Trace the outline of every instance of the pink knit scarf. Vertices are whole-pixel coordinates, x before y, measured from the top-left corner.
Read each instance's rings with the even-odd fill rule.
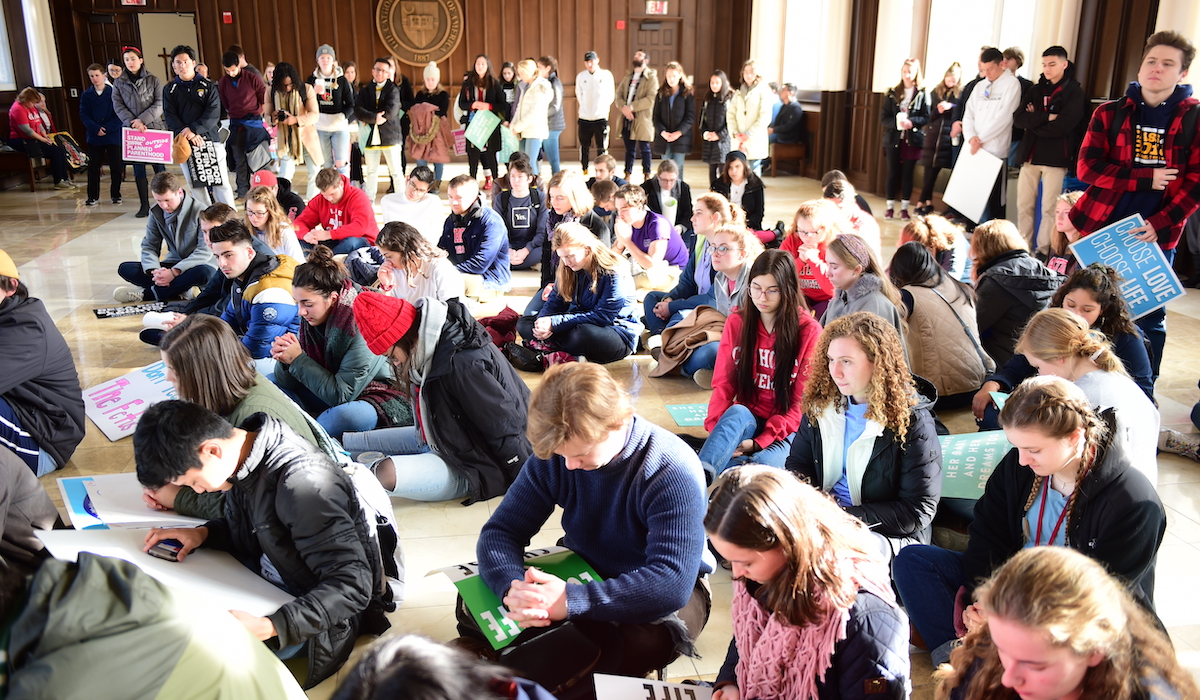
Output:
[[[748,592],[744,580],[734,582],[732,612],[734,635],[738,652],[737,681],[742,697],[764,700],[814,700],[818,697],[817,680],[824,681],[826,671],[831,665],[835,645],[846,636],[849,608],[835,608],[820,622],[802,627],[794,626],[781,617],[768,611]],[[841,563],[844,577],[848,576],[857,590],[869,591],[895,606],[887,568],[880,562],[868,559],[846,558]],[[824,594],[817,593],[818,604],[825,602]]]

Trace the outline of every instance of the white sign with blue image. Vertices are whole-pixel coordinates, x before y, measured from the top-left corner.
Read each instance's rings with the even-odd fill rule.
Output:
[[[1130,231],[1146,224],[1140,213],[1101,228],[1069,246],[1083,267],[1098,262],[1114,268],[1122,279],[1121,288],[1132,318],[1137,319],[1162,307],[1171,300],[1184,295],[1184,289],[1162,250],[1156,243],[1148,243],[1138,240]]]

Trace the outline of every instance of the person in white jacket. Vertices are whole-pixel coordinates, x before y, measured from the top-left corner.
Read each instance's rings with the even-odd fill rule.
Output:
[[[767,158],[769,154],[768,128],[772,117],[771,100],[772,96],[766,82],[756,73],[755,61],[752,59],[745,62],[742,69],[743,82],[739,90],[734,92],[729,105],[727,116],[729,130],[734,136],[736,149],[745,154],[751,168],[755,174],[761,176],[763,159]]]
[[[1019,80],[1003,67],[1004,56],[997,48],[987,48],[981,54],[980,61],[983,77],[973,90],[966,104],[963,119],[963,136],[970,154],[974,155],[981,149],[1003,160],[1007,159],[1010,145],[1014,113],[1022,97],[1022,89]],[[1007,169],[1001,167],[989,199],[988,210],[979,223],[990,218],[1005,218]]]
[[[588,51],[584,57],[585,70],[577,75],[575,88],[578,105],[578,135],[580,142],[580,156],[583,173],[587,175],[589,170],[591,145],[594,141],[598,157],[607,153],[609,133],[609,114],[615,98],[615,82],[611,72],[600,67],[598,55],[595,51]]]

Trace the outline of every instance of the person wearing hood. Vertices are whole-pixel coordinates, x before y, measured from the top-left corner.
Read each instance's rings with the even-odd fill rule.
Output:
[[[1137,81],[1130,84],[1125,97],[1098,106],[1088,127],[1078,159],[1078,177],[1090,186],[1072,210],[1070,220],[1085,236],[1107,225],[1139,212],[1147,223],[1130,231],[1141,240],[1159,245],[1171,265],[1187,219],[1200,207],[1200,149],[1196,142],[1200,129],[1187,134],[1184,125],[1190,113],[1194,125],[1199,102],[1192,94],[1192,86],[1180,84],[1197,52],[1195,46],[1177,31],[1157,32],[1147,40]],[[1152,379],[1158,378],[1166,339],[1166,306],[1142,316],[1137,322],[1151,343]]]
[[[1153,615],[1155,558],[1168,524],[1164,508],[1150,481],[1136,468],[1117,437],[1115,417],[1111,411],[1096,412],[1082,389],[1062,377],[1032,377],[1017,387],[1006,402],[999,419],[1008,440],[1015,446],[994,469],[976,506],[965,553],[932,546],[912,546],[899,553],[894,565],[894,580],[912,622],[931,651],[934,666],[945,662],[953,642],[980,622],[980,611],[975,602],[975,586],[1025,548],[1068,547],[1102,564],[1108,572],[1122,580],[1146,611]]]
[[[969,254],[973,264],[972,273],[977,298],[976,313],[978,332],[984,350],[1000,368],[1012,358],[1022,329],[1033,315],[1047,307],[1064,278],[1030,255],[1024,240],[1011,222],[1003,219],[997,219],[978,226],[973,234]]]
[[[396,379],[412,399],[417,425],[343,434],[343,445],[354,455],[377,450],[389,456],[370,466],[390,495],[422,501],[441,501],[465,498],[464,505],[504,495],[533,451],[525,432],[530,390],[492,341],[490,336],[457,299],[420,298],[415,305],[393,296],[364,291],[354,298],[353,311],[359,329],[370,351],[393,361]]]
[[[450,260],[464,277],[467,297],[479,298],[484,292],[507,292],[511,285],[508,236],[505,222],[496,211],[483,205],[476,180],[465,174],[452,178],[447,189],[452,214],[446,219],[438,246],[447,252]]]
[[[349,176],[350,143],[349,132],[350,120],[354,117],[356,94],[340,67],[336,65],[335,51],[331,45],[323,44],[318,48],[316,56],[317,66],[311,75],[304,80],[314,88],[320,113],[316,125],[323,161],[323,168],[335,168],[343,175]]]
[[[1019,230],[1031,249],[1044,253],[1049,250],[1055,224],[1054,210],[1067,171],[1074,169],[1078,154],[1081,129],[1090,106],[1082,87],[1074,78],[1075,66],[1068,61],[1066,49],[1053,45],[1042,53],[1042,78],[1027,91],[1013,116],[1015,126],[1023,130],[1023,136],[1015,154],[1021,165],[1017,196]],[[1034,215],[1041,187],[1041,225],[1035,234]]]
[[[163,116],[163,91],[161,81],[145,67],[141,49],[126,45],[123,49],[123,59],[126,69],[113,83],[113,108],[123,125],[143,132],[149,129],[165,130],[166,126]],[[140,203],[135,218],[146,218],[149,214],[151,204],[145,163],[131,162]],[[156,163],[151,165],[154,173],[165,172],[165,165]]]
[[[900,336],[902,346],[905,342],[906,326],[902,297],[887,275],[876,254],[862,238],[856,234],[844,233],[836,236],[828,245],[825,255],[829,280],[834,288],[834,293],[822,317],[822,325],[827,326],[836,319],[861,311],[868,311],[880,317],[892,325]]]
[[[937,394],[931,383],[912,374],[905,359],[903,340],[893,327],[874,313],[858,312],[827,324],[812,356],[810,375],[804,388],[802,420],[784,466],[831,496],[843,509],[864,521],[870,528],[887,560],[909,544],[930,543],[932,521],[941,494],[942,454],[931,410]]]
[[[0,448],[11,450],[39,477],[65,465],[85,435],[84,405],[78,377],[70,350],[48,314],[42,300],[30,296],[11,257],[0,249],[0,344],[5,350],[4,372],[0,378]]]
[[[219,202],[233,206],[236,200],[226,168],[227,158],[225,146],[219,134],[221,107],[217,83],[201,75],[197,70],[196,54],[192,46],[180,45],[171,50],[172,65],[176,76],[163,90],[163,114],[167,127],[177,138],[182,136],[195,147],[211,141],[215,149],[217,166],[213,169],[220,171],[220,184],[206,186],[198,183],[192,171],[193,160],[183,164],[182,172],[197,201],[207,205]]]

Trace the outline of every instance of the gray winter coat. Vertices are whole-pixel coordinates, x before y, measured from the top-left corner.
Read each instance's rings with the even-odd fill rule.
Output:
[[[152,129],[163,130],[167,129],[163,114],[163,93],[161,81],[144,66],[138,79],[134,80],[128,71],[124,71],[114,83],[113,105],[117,115],[126,126],[130,125],[134,119],[140,119],[147,128]]]

